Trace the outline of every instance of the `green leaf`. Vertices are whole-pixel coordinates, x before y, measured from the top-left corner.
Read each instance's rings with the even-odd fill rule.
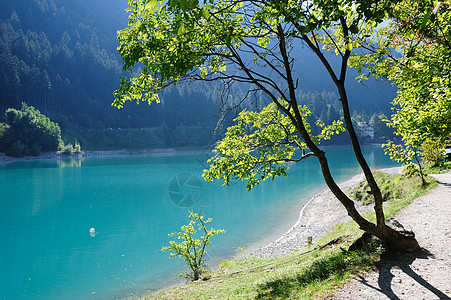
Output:
[[[177,33],[178,35],[182,35],[182,34],[186,33],[187,30],[186,29],[184,24],[182,23],[180,27],[178,29]]]
[[[425,28],[430,16],[431,10],[433,10],[429,7],[428,7],[421,24],[419,30],[421,31]]]
[[[210,13],[206,7],[203,7],[202,9],[202,13],[205,18],[208,19],[210,17]]]
[[[145,9],[149,10],[153,10],[158,4],[158,0],[148,0],[150,1],[146,3],[145,8]]]

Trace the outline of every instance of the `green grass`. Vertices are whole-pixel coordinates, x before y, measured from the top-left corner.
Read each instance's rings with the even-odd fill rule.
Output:
[[[315,244],[287,255],[269,259],[262,259],[250,257],[237,259],[221,263],[217,270],[211,272],[211,278],[207,281],[196,281],[148,296],[143,299],[320,299],[332,295],[335,289],[364,270],[372,269],[384,249],[380,242],[375,240],[364,250],[356,252],[350,252],[346,250],[352,242],[362,234],[354,222],[350,222],[335,226],[330,232]],[[436,185],[432,178],[428,179],[432,183],[425,188],[421,188],[421,181],[415,178],[411,179],[406,179],[399,175],[381,176],[377,175],[382,187],[387,185],[387,189],[391,195],[399,195],[394,198],[388,198],[384,205],[385,213],[387,218],[392,217],[402,208],[409,204],[414,198],[423,194]],[[323,245],[336,238],[338,242],[318,250],[319,245]],[[374,214],[370,212],[365,216],[370,220],[374,220]]]
[[[426,172],[429,174],[437,174],[449,172],[451,169],[451,161],[446,161],[443,165],[439,166],[430,166],[426,167]]]
[[[404,193],[406,193],[404,185],[399,183],[403,180],[403,176],[399,175],[393,175],[381,172],[374,172],[374,176],[381,190],[384,201],[395,198],[402,198]],[[350,197],[357,201],[359,201],[366,205],[374,202],[374,197],[369,193],[370,189],[369,185],[366,181],[362,181],[354,187],[353,187],[348,190]]]

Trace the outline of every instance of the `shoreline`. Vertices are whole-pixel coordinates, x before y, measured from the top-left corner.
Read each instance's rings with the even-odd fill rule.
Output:
[[[65,154],[61,151],[45,152],[42,153],[38,156],[34,156],[16,157],[8,156],[4,153],[0,152],[0,162],[25,161],[47,159],[60,159],[73,158],[94,157],[111,156],[124,155],[137,155],[160,154],[185,154],[203,152],[211,153],[215,149],[208,144],[207,146],[198,148],[189,149],[166,147],[168,148],[139,149],[129,149],[107,150],[88,150],[80,152],[81,153]],[[345,144],[343,145],[330,145],[324,146],[325,149],[332,147],[351,147],[351,145]],[[362,144],[362,146],[374,146],[378,144],[367,143],[369,144]]]
[[[280,230],[261,240],[245,248],[245,253],[241,253],[233,255],[224,260],[229,260],[252,257],[263,258],[270,258],[288,254],[294,251],[300,250],[307,245],[307,237],[311,236],[313,243],[322,237],[336,225],[345,222],[351,221],[344,206],[333,196],[331,191],[325,187],[312,192],[313,196],[309,195],[309,200],[304,204],[299,203],[295,208],[299,213],[290,214],[294,219],[281,221],[287,224],[294,224],[287,230]],[[357,184],[365,178],[362,172],[338,184],[341,189],[346,193],[348,189]],[[174,279],[169,285],[154,289],[148,292],[153,294],[184,284]],[[398,174],[402,171],[400,167],[391,167],[389,168],[376,168],[371,171],[380,171],[393,174]],[[359,212],[365,211],[373,208],[372,205],[363,205],[356,201],[356,207]],[[216,262],[214,268],[218,266],[220,262]],[[324,215],[329,212],[328,216]]]
[[[326,187],[316,194],[306,203],[302,207],[294,224],[290,229],[280,236],[273,238],[273,241],[262,247],[262,243],[253,245],[247,248],[250,254],[245,254],[246,257],[253,257],[268,258],[287,254],[300,249],[307,245],[307,239],[311,236],[313,244],[336,225],[342,223],[352,220],[347,214],[347,212],[343,205],[335,198],[330,190]],[[363,172],[337,185],[346,193],[349,188],[357,184],[364,179]],[[391,167],[393,168],[376,169],[374,170],[395,174],[400,173],[400,167]],[[356,209],[360,212],[364,212],[372,208],[371,204],[366,206],[356,202]]]
[[[83,158],[90,157],[116,156],[131,155],[139,155],[162,154],[172,154],[195,153],[199,152],[206,151],[205,149],[181,150],[173,148],[157,148],[155,149],[148,149],[130,150],[126,149],[118,150],[111,150],[83,151],[79,153],[65,154],[59,151],[42,153],[38,156],[12,157],[7,155],[3,153],[0,153],[0,162],[28,161],[32,160],[53,159]]]

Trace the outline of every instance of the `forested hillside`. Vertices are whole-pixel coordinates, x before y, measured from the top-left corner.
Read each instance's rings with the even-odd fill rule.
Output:
[[[21,102],[26,102],[38,108],[45,114],[52,116],[64,125],[75,127],[89,128],[96,119],[108,122],[117,122],[116,118],[122,118],[115,110],[109,107],[112,99],[112,92],[117,84],[121,69],[115,50],[115,31],[126,23],[126,19],[120,12],[124,6],[119,5],[121,1],[58,1],[21,0],[17,1],[2,1],[0,26],[1,70],[0,84],[2,88],[0,92],[2,113],[9,107],[20,107]]]
[[[162,103],[151,107],[129,103],[121,110],[111,107],[114,90],[118,89],[120,76],[126,75],[117,52],[116,32],[127,25],[128,17],[124,10],[127,6],[126,0],[18,0],[12,1],[0,0],[0,122],[8,108],[20,108],[23,101],[35,107],[60,125],[64,136],[78,139],[89,148],[97,148],[199,146],[212,140],[212,132],[218,121],[218,113],[221,106],[219,84],[202,83],[172,87],[160,95]],[[326,124],[340,115],[337,96],[325,71],[321,69],[311,53],[301,47],[296,47],[300,55],[295,67],[299,69],[300,85],[305,103],[312,109],[313,119],[321,118]],[[349,75],[349,90],[352,108],[356,117],[367,121],[375,113],[389,115],[390,102],[395,96],[395,90],[387,84],[384,88],[370,89],[354,82],[355,72]],[[246,94],[247,88],[242,86],[232,88],[230,100],[235,104]],[[140,141],[141,132],[145,131],[147,142]],[[125,129],[129,130],[127,135],[121,131]],[[374,86],[380,83],[369,83]]]

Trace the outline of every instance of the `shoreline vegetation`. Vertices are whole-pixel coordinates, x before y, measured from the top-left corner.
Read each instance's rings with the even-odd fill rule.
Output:
[[[246,248],[246,253],[240,253],[230,260],[221,262],[205,279],[185,284],[169,287],[155,291],[141,299],[174,299],[174,294],[179,299],[205,298],[212,299],[240,299],[244,298],[261,299],[285,298],[290,299],[315,299],[329,296],[338,288],[361,272],[373,269],[383,250],[383,246],[374,240],[367,249],[354,253],[346,250],[362,233],[347,215],[346,211],[327,189],[323,189],[309,200],[302,208],[295,224],[284,234],[265,246],[252,245]],[[387,219],[393,217],[417,197],[424,194],[438,184],[430,177],[431,183],[427,188],[418,189],[421,185],[419,181],[401,179],[400,167],[378,169],[385,174],[391,174],[397,184],[408,186],[403,198],[386,202]],[[363,181],[363,173],[339,184],[346,191]],[[362,211],[367,218],[374,218],[370,205],[364,205],[356,201],[357,209]],[[332,210],[333,214],[326,214]]]
[[[215,151],[211,145],[207,145],[202,147],[171,147],[161,148],[139,149],[128,149],[106,150],[90,150],[71,153],[73,154],[67,154],[62,151],[43,152],[36,156],[31,156],[17,157],[9,156],[4,153],[0,152],[0,162],[21,161],[33,160],[48,159],[63,159],[67,158],[96,157],[108,156],[131,155],[161,154],[178,154],[185,153],[208,152]],[[348,144],[328,145],[323,148],[327,149],[329,147],[352,147]],[[362,146],[381,146],[381,143],[369,143],[367,144],[362,144]]]
[[[41,153],[40,155],[36,156],[14,157],[8,156],[4,153],[0,153],[0,161],[6,162],[13,161],[39,160],[42,159],[60,159],[71,158],[94,157],[110,156],[131,155],[160,154],[165,154],[186,153],[193,152],[202,151],[202,149],[195,149],[191,150],[171,148],[158,148],[154,149],[129,150],[127,149],[117,150],[95,151],[84,151],[77,153],[70,154],[66,154],[62,151],[49,152]]]

